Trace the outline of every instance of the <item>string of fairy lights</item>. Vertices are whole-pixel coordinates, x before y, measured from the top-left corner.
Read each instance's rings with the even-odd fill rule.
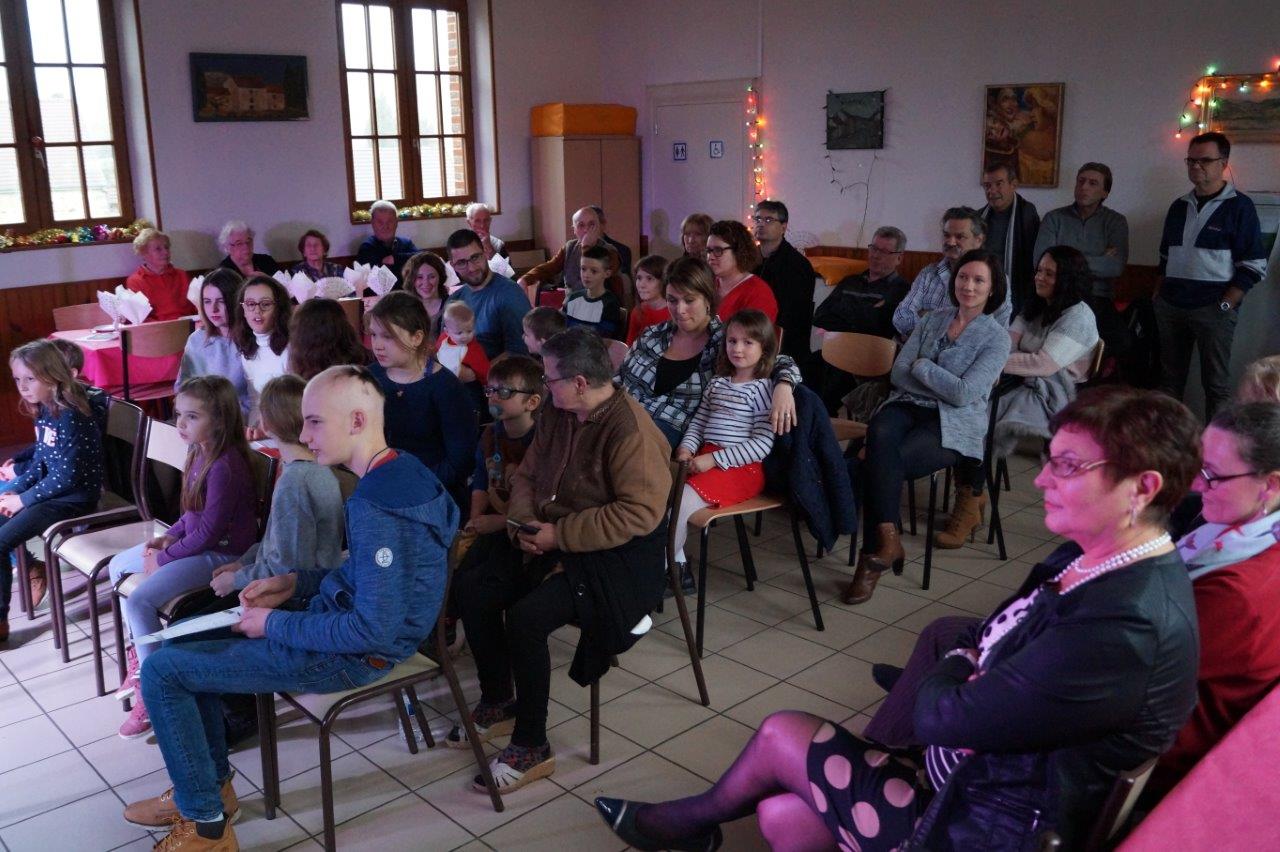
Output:
[[[747,145],[751,155],[752,201],[747,212],[748,221],[754,214],[757,204],[766,199],[765,178],[764,145],[761,130],[765,125],[765,121],[761,113],[758,92],[753,84],[748,84],[746,92],[746,126]]]
[[[1219,129],[1214,123],[1215,111],[1219,109],[1222,98],[1228,93],[1246,95],[1254,91],[1264,95],[1280,85],[1280,59],[1275,59],[1272,71],[1253,74],[1220,75],[1216,66],[1211,65],[1206,68],[1203,76],[1195,82],[1178,118],[1178,126],[1174,134],[1175,139],[1182,139],[1185,132],[1194,134]]]

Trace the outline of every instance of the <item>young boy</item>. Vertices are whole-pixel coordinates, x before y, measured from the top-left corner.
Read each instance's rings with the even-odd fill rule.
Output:
[[[238,849],[230,822],[239,812],[222,724],[220,693],[333,692],[368,685],[386,676],[395,664],[411,656],[436,622],[446,579],[446,552],[458,523],[459,510],[437,478],[412,455],[388,449],[383,422],[384,393],[376,379],[362,367],[334,366],[313,377],[304,394],[302,442],[314,452],[319,465],[345,465],[360,478],[346,509],[350,555],[337,570],[292,573],[251,581],[240,594],[245,610],[234,630],[245,638],[215,638],[168,645],[153,652],[142,665],[141,689],[174,790],[127,806],[124,819],[137,826],[171,829],[160,848],[192,851]],[[310,598],[306,610],[289,612],[279,609],[284,602]]]
[[[618,338],[624,330],[622,324],[621,305],[617,296],[606,289],[606,282],[612,271],[611,253],[603,245],[595,245],[583,250],[580,262],[580,276],[585,289],[571,294],[563,308],[569,326],[583,325],[593,329],[602,337]]]
[[[495,421],[483,429],[477,449],[476,467],[472,480],[471,511],[466,528],[480,535],[499,532],[505,536],[506,508],[509,497],[510,477],[523,458],[525,451],[533,439],[536,414],[542,403],[541,365],[528,356],[504,355],[493,363],[485,389],[489,412]]]
[[[542,346],[544,342],[567,327],[564,314],[553,308],[544,306],[534,308],[524,315],[522,322],[523,328],[523,341],[531,355],[540,357]]]
[[[489,361],[481,345],[475,336],[475,314],[465,302],[455,301],[447,303],[442,316],[442,330],[436,344],[437,349],[436,356],[438,361],[456,375],[465,384],[478,383],[482,384],[488,379]]]

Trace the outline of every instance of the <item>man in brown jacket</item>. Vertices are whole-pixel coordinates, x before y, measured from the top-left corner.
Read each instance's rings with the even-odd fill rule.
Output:
[[[556,764],[545,732],[551,674],[547,636],[566,623],[578,624],[583,632],[570,673],[579,684],[588,685],[607,670],[609,657],[627,649],[651,626],[648,616],[662,598],[665,573],[666,510],[671,489],[670,446],[644,409],[612,382],[612,367],[604,342],[590,329],[575,327],[554,336],[543,345],[544,379],[553,403],[542,410],[533,441],[513,478],[507,515],[515,547],[505,554],[499,552],[457,574],[456,600],[479,673],[482,698],[472,712],[478,735],[485,740],[511,733],[510,744],[492,759],[491,768],[500,789],[511,790],[553,773]],[[459,726],[445,740],[449,746],[470,748]]]
[[[625,259],[615,243],[604,232],[603,215],[594,207],[584,207],[573,214],[572,221],[575,237],[564,244],[551,259],[530,269],[516,282],[525,287],[536,283],[540,290],[561,285],[567,290],[566,297],[584,288],[580,275],[580,263],[583,250],[597,244],[603,244],[611,253],[611,271],[605,286],[616,296],[624,307],[630,308],[634,302],[624,277],[630,275],[628,251]]]

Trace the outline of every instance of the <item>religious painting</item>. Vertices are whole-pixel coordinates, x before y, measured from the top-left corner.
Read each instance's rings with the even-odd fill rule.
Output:
[[[1232,142],[1261,143],[1280,143],[1280,71],[1267,73],[1207,76],[1197,83],[1195,102],[1201,108],[1200,123],[1204,128],[1225,133]]]
[[[190,66],[194,121],[201,122],[241,121],[282,121],[308,119],[307,65],[305,56],[254,54],[224,54],[190,53]]]
[[[987,85],[984,106],[982,172],[999,166],[1007,166],[1014,172],[1022,187],[1057,187],[1058,180],[1065,83],[1040,83],[1032,84]]]
[[[840,93],[828,92],[826,107],[826,146],[827,150],[848,149],[883,149],[884,129],[884,90],[868,92]]]

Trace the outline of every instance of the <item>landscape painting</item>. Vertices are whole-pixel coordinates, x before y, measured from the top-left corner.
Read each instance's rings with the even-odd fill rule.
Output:
[[[828,150],[849,149],[879,149],[884,147],[884,90],[868,92],[842,93],[828,92],[826,108],[827,119],[826,128],[826,146]]]
[[[1253,74],[1210,77],[1201,81],[1201,91],[1207,86],[1212,92],[1211,97],[1205,99],[1205,124],[1215,130],[1225,133],[1233,142],[1262,143],[1280,142],[1280,90],[1280,74]]]
[[[239,121],[286,121],[308,119],[307,69],[305,56],[257,54],[223,54],[191,53],[190,60],[194,120],[198,122]]]

